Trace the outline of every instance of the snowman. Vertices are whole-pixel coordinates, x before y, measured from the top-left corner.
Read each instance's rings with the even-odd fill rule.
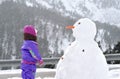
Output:
[[[104,55],[103,54],[103,53],[98,46],[99,45],[95,42],[94,38],[96,34],[96,27],[95,23],[91,21],[91,20],[87,18],[85,18],[78,20],[73,26],[69,26],[65,27],[68,29],[72,29],[73,31],[73,36],[75,37],[75,41],[71,43],[71,44],[66,50],[64,54],[59,61],[57,65],[55,79],[108,79],[108,66]]]

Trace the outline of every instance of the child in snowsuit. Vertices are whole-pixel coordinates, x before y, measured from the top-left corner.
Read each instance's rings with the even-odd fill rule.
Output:
[[[33,27],[35,26],[30,25],[26,25],[23,30],[24,34],[24,40],[23,44],[21,48],[22,60],[21,62],[22,76],[23,79],[34,79],[35,78],[36,68],[36,63],[39,63],[40,65],[44,62],[43,61],[41,57],[40,53],[38,49],[37,38],[37,33],[35,28]]]

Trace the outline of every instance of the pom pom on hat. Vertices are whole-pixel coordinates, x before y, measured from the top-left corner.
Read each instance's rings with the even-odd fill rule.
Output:
[[[24,26],[23,32],[26,33],[30,34],[34,36],[37,36],[37,31],[34,27],[33,25],[28,25]]]

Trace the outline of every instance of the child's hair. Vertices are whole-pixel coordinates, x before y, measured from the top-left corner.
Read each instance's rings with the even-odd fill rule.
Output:
[[[24,40],[31,40],[36,42],[37,41],[37,37],[33,35],[26,33],[24,33]]]
[[[23,33],[24,31],[24,40],[28,40],[37,41],[37,31],[34,27],[33,25],[28,25],[24,26]]]

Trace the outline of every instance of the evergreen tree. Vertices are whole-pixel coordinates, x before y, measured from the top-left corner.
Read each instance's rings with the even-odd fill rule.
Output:
[[[105,53],[116,54],[120,53],[120,42],[118,42],[113,49],[114,50],[109,50],[109,49],[105,51]],[[108,61],[108,64],[120,64],[120,61],[118,60],[114,61]]]
[[[112,51],[114,53],[120,53],[120,42],[118,42],[115,46]]]

